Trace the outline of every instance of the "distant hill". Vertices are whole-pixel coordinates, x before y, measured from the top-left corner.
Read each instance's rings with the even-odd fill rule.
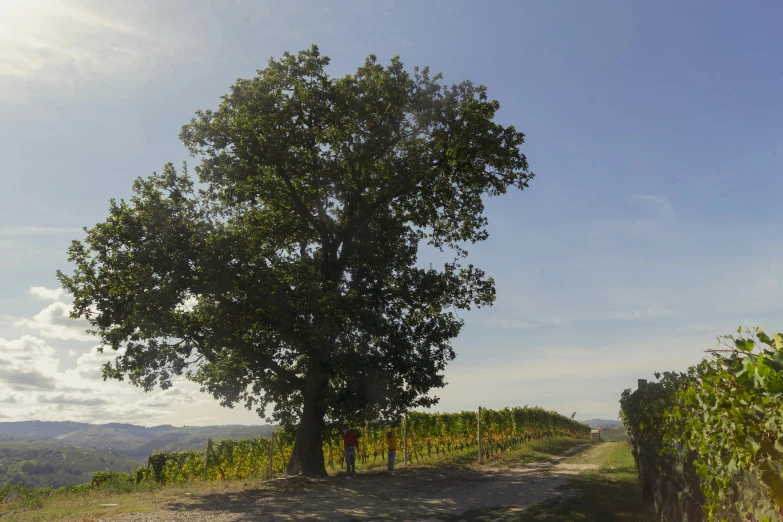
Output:
[[[43,441],[14,441],[10,442],[0,442],[0,489],[9,483],[29,488],[40,487],[58,487],[89,482],[96,471],[105,471],[128,472],[140,466],[141,462],[118,454],[65,445],[55,442],[54,444]]]
[[[178,427],[167,425],[148,427],[122,423],[90,424],[65,421],[59,422],[25,421],[21,422],[0,422],[0,489],[8,482],[25,487],[55,487],[90,482],[94,471],[130,471],[146,463],[149,454],[157,450],[173,451],[190,450],[203,450],[210,439],[269,437],[277,427],[272,425],[250,426],[237,425],[194,427]]]
[[[606,428],[601,431],[601,439],[605,441],[627,441],[627,435],[625,429],[622,427],[609,427],[611,428]]]
[[[183,450],[199,450],[205,447],[208,439],[269,437],[277,427],[272,425],[250,426],[237,425],[215,426],[192,426],[178,427],[167,425],[148,427],[122,423],[90,424],[71,422],[54,422],[27,421],[23,422],[0,422],[0,441],[6,440],[17,441],[23,440],[46,442],[51,445],[63,445],[76,446],[124,455],[136,459],[146,461],[147,455],[156,450],[176,451]]]
[[[67,421],[59,422],[47,422],[34,420],[36,421],[10,422],[0,422],[0,434],[20,436],[30,439],[38,439],[55,438],[62,435],[87,428],[90,424]]]
[[[588,425],[592,428],[614,428],[623,427],[622,423],[618,420],[594,419],[579,421]]]

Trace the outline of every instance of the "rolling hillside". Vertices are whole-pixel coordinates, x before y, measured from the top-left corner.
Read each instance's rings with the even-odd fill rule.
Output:
[[[27,442],[21,441],[0,442],[0,488],[9,483],[29,487],[58,487],[89,482],[96,471],[113,471],[122,472],[131,471],[142,464],[140,462],[122,455],[79,447],[48,443],[44,441]]]
[[[45,422],[37,421],[7,422],[0,422],[0,434],[4,434],[13,436],[39,440],[40,439],[57,438],[69,433],[88,428],[90,424],[67,421],[57,422]]]
[[[24,422],[0,422],[0,440],[21,441],[44,441],[50,444],[62,444],[109,452],[114,452],[138,459],[145,459],[153,450],[172,450],[201,449],[206,445],[207,439],[238,438],[262,436],[269,437],[276,427],[271,425],[251,426],[234,425],[220,426],[193,426],[177,427],[169,425],[147,427],[130,424],[114,423],[95,425],[71,422],[51,422],[28,421]]]
[[[256,426],[243,426],[239,425],[196,427],[176,427],[168,425],[149,427],[118,423],[95,425],[72,422],[53,422],[25,421],[25,422],[0,422],[0,489],[8,482],[25,487],[55,487],[90,482],[94,471],[129,471],[146,463],[149,454],[157,450],[202,450],[209,439],[236,438],[270,436],[276,427],[270,425]]]
[[[174,451],[191,449],[195,450],[204,448],[208,439],[239,438],[271,435],[274,429],[270,426],[223,426],[189,427],[158,426],[150,428],[126,424],[107,424],[105,425],[94,425],[62,436],[58,439],[72,445],[122,454],[136,459],[145,460],[150,453],[156,450],[165,450]]]

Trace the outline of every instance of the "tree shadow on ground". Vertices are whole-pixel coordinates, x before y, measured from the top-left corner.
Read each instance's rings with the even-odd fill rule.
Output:
[[[185,515],[181,520],[187,520],[187,512],[223,514],[231,513],[237,515],[237,520],[439,520],[473,509],[486,509],[498,506],[513,506],[519,509],[527,508],[547,498],[564,496],[562,487],[569,476],[538,469],[500,469],[481,471],[442,469],[411,469],[389,474],[384,472],[368,473],[351,480],[341,476],[318,480],[296,478],[273,480],[254,488],[235,493],[212,493],[168,504],[167,509],[172,514]]]
[[[490,520],[494,522],[562,522],[590,521],[611,522],[653,522],[657,520],[652,507],[644,504],[638,482],[636,469],[631,460],[606,461],[596,469],[587,469],[572,478],[558,488],[564,493],[561,497],[551,497],[528,509],[521,510],[511,506],[505,506],[486,509],[471,509],[461,513],[446,516],[441,519],[447,522]]]

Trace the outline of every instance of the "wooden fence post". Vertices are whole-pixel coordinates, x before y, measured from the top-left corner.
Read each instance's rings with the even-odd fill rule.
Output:
[[[406,411],[404,415],[404,428],[403,432],[404,452],[404,460],[403,465],[407,465],[409,459],[408,440],[408,416]]]
[[[481,430],[481,408],[479,405],[478,409],[477,420],[477,427],[478,449],[478,463],[481,464],[483,463],[482,447]]]
[[[208,471],[210,460],[210,454],[211,446],[212,442],[210,437],[208,439],[205,451],[205,460],[204,477],[204,481],[208,481]]]
[[[275,436],[274,433],[271,434],[269,445],[269,477],[271,478],[273,475],[273,462],[274,444],[274,440]]]

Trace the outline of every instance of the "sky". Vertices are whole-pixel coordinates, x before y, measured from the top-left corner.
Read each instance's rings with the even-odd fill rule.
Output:
[[[105,359],[81,322],[67,318],[71,300],[57,285],[56,270],[70,271],[65,249],[89,227],[107,218],[109,199],[129,197],[133,180],[189,158],[177,135],[198,109],[215,108],[236,78],[250,78],[271,58],[317,45],[330,58],[333,77],[351,73],[372,53],[385,63],[398,54],[407,68],[428,65],[450,84],[466,80],[485,85],[501,106],[496,120],[526,133],[525,153],[536,176],[529,188],[487,201],[490,239],[471,248],[471,261],[495,278],[498,298],[492,308],[462,313],[466,325],[454,345],[458,357],[447,369],[439,412],[534,404],[582,419],[617,418],[619,394],[657,371],[682,371],[700,361],[717,340],[742,325],[783,332],[783,243],[779,197],[783,190],[783,72],[781,68],[783,4],[778,2],[502,1],[208,1],[0,0],[0,421],[29,419],[191,425],[263,423],[253,411],[223,408],[191,383],[179,382],[168,391],[145,393],[124,382],[102,382],[99,369]]]

